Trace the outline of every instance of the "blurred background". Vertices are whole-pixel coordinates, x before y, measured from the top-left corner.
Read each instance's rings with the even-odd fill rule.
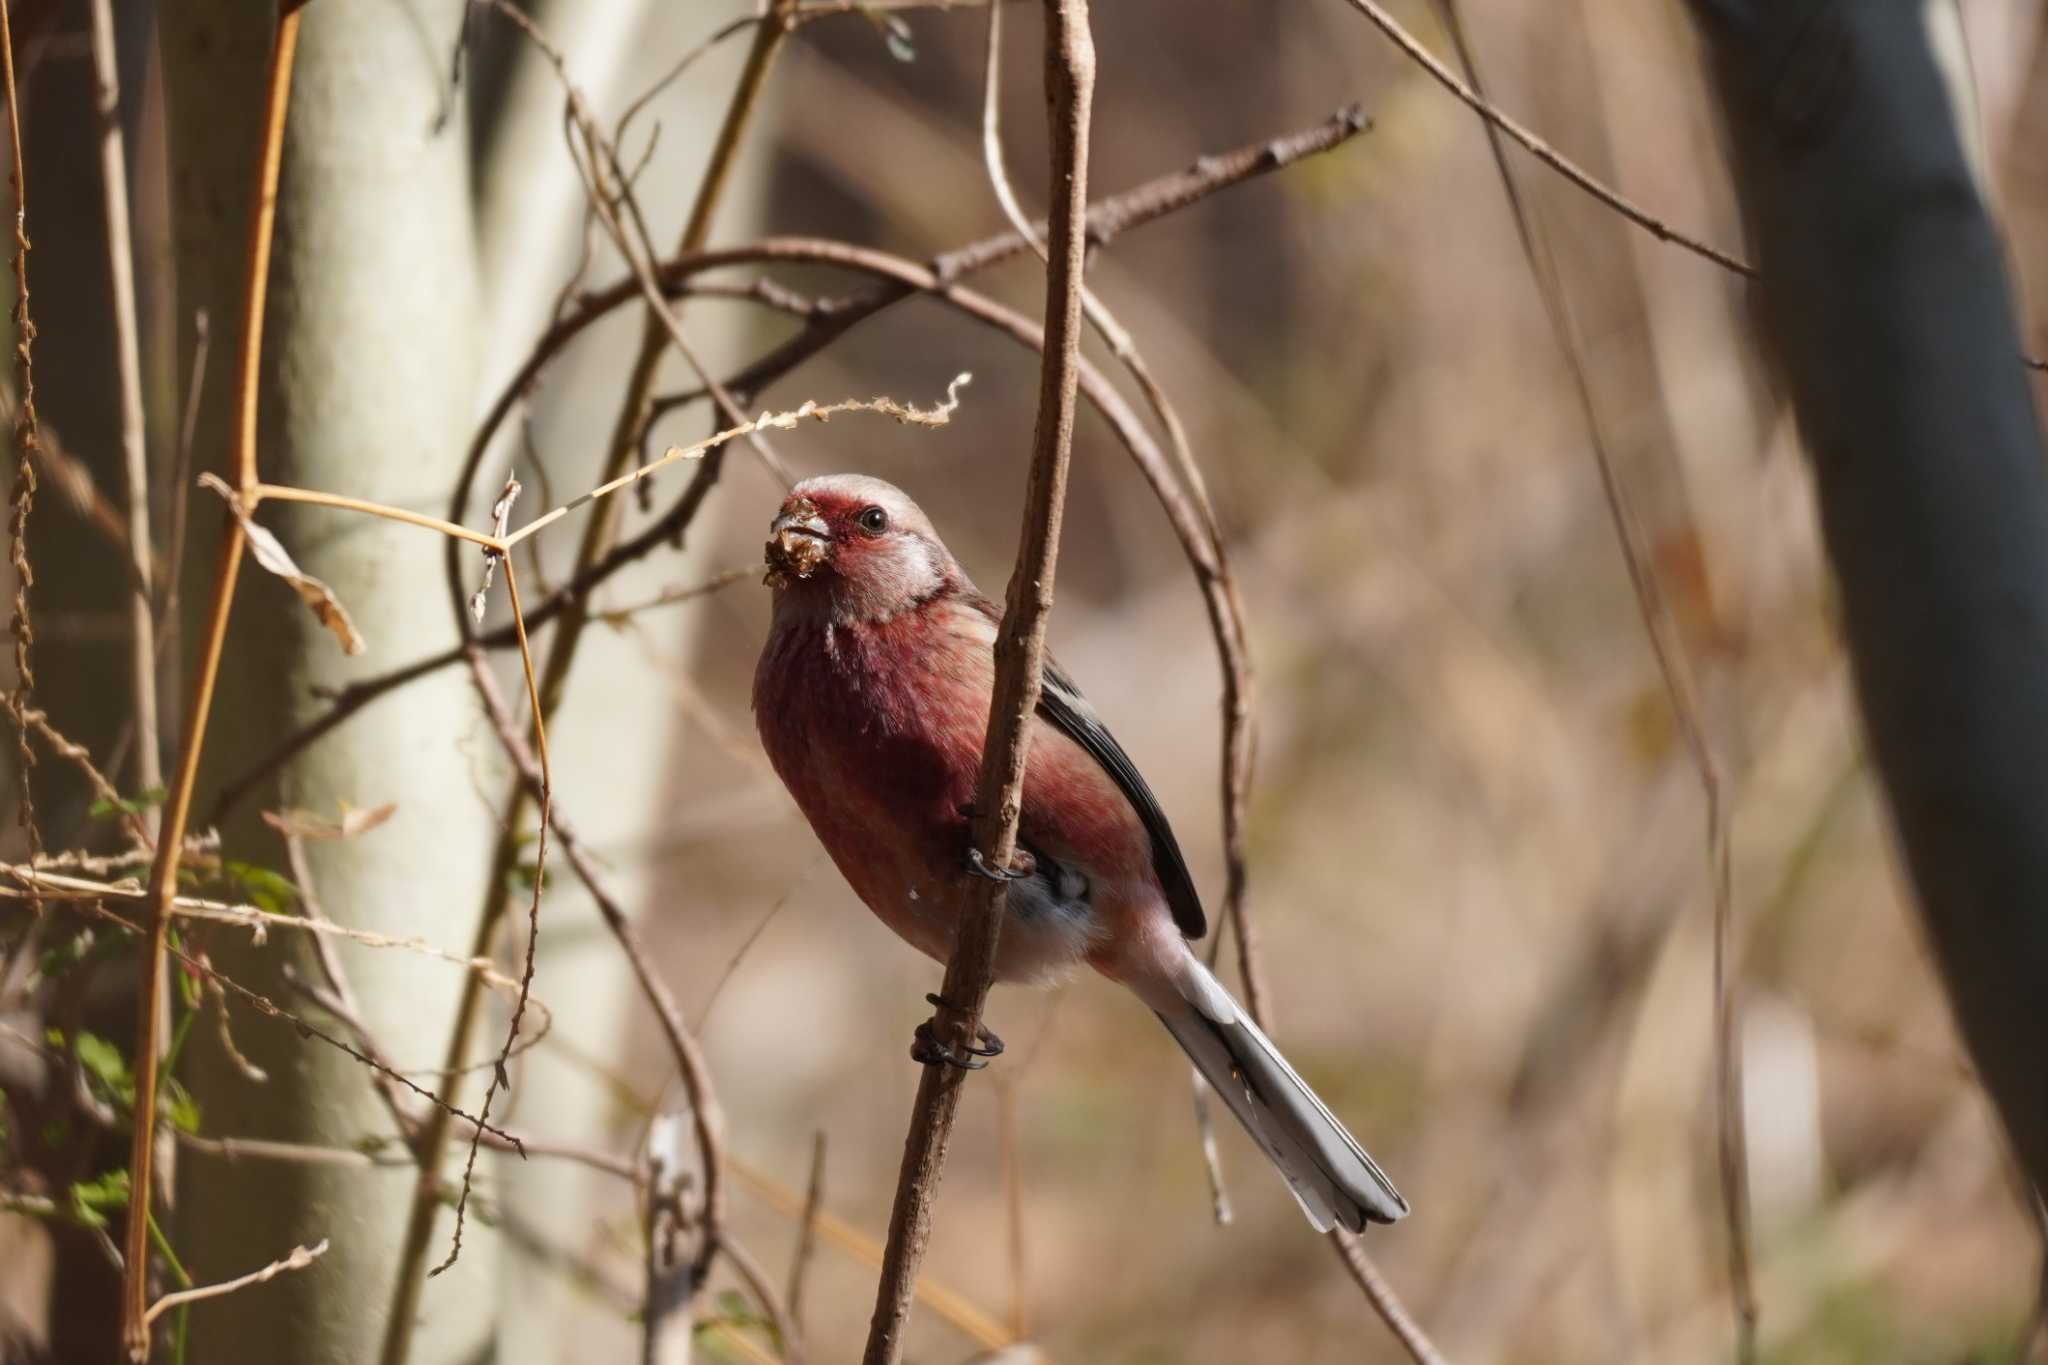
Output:
[[[1588,426],[1588,403],[1690,662],[1730,811],[1744,1095],[1764,1357],[1779,1362],[2019,1360],[2041,1274],[2036,1228],[1912,921],[1852,709],[1797,436],[1752,333],[1740,280],[1637,229],[1516,151],[1507,167],[1556,266],[1590,390],[1583,402],[1533,277],[1483,125],[1342,2],[1272,7],[1100,5],[1092,198],[1363,105],[1373,127],[1337,148],[1133,230],[1094,257],[1089,283],[1129,328],[1186,422],[1246,599],[1260,740],[1250,824],[1250,886],[1277,1040],[1410,1197],[1415,1215],[1365,1244],[1451,1361],[1720,1361],[1734,1340],[1715,1144],[1713,917],[1706,802],[1639,615]],[[747,698],[769,604],[753,570],[781,482],[738,446],[687,537],[604,584],[552,728],[558,802],[612,878],[702,1040],[726,1119],[733,1229],[778,1286],[795,1256],[817,1134],[825,1134],[822,1208],[844,1225],[811,1258],[800,1314],[816,1362],[858,1356],[917,1074],[904,1052],[940,972],[874,922],[843,884],[760,755]],[[265,475],[443,513],[477,421],[527,354],[584,254],[584,196],[564,146],[557,74],[490,6],[309,7],[287,151],[265,387]],[[1215,1225],[1185,1061],[1137,1003],[1092,977],[1043,993],[998,988],[989,1018],[1011,1050],[967,1091],[926,1272],[968,1307],[918,1307],[910,1358],[954,1362],[1013,1338],[1060,1362],[1382,1361],[1405,1357],[1234,1124],[1218,1124],[1233,1223]],[[377,701],[224,812],[209,801],[340,687],[458,640],[431,535],[267,509],[261,518],[347,601],[371,648],[346,660],[274,580],[245,582],[198,815],[237,860],[286,868],[258,809],[397,806],[383,827],[321,849],[313,870],[327,914],[467,954],[488,880],[510,780],[460,668]],[[781,234],[847,239],[922,260],[1005,228],[981,160],[982,8],[818,16],[781,43],[709,243]],[[195,468],[222,467],[235,290],[269,21],[260,5],[115,7],[154,510],[164,525],[190,390]],[[1098,414],[1083,410],[1051,642],[1158,790],[1213,910],[1221,904],[1218,667],[1196,583],[1154,498]],[[1468,0],[1457,8],[1490,96],[1570,158],[1685,232],[1735,251],[1742,240],[1691,20],[1682,5]],[[904,486],[987,591],[1000,594],[1015,552],[1038,357],[931,300],[911,299],[753,398],[754,410],[881,393],[924,404],[973,371],[952,424],[933,432],[855,416],[774,436],[794,475],[858,469]],[[589,1361],[636,1351],[644,1249],[633,1187],[582,1165],[484,1157],[461,1274],[426,1282],[416,1360]],[[337,1250],[312,1271],[193,1310],[193,1359],[375,1359],[413,1168],[399,1162],[263,1194],[261,1164],[184,1153],[166,1231],[204,1283],[332,1230]],[[40,413],[111,510],[126,505],[88,9],[17,3]],[[679,1090],[660,1033],[582,887],[550,865],[534,986],[552,1028],[513,1062],[506,1124],[631,1159]],[[32,521],[39,703],[122,787],[137,792],[124,570],[103,531],[48,475]],[[48,1128],[71,1094],[60,1029],[133,1043],[134,953],[111,952],[84,982],[45,973],[4,1005],[9,1188],[56,1189],[126,1163],[122,1124]],[[2048,271],[2048,37],[2037,0],[1960,0],[1981,135],[2022,293]],[[547,369],[483,459],[470,524],[510,470],[528,484],[515,523],[596,483],[642,328],[636,304],[583,335]],[[359,1068],[236,1006],[235,1038],[273,1079],[250,1081],[206,1024],[182,1060],[205,1137],[287,1135],[309,1105],[340,1149],[392,1128]],[[87,1229],[0,1216],[0,1294],[21,1359],[110,1360],[115,1277]],[[538,0],[529,10],[606,124],[741,8]],[[741,31],[660,90],[623,150],[648,154],[637,197],[664,253],[679,235],[753,37]],[[460,970],[413,954],[350,948],[350,973],[389,1052],[433,1081]],[[1044,211],[1046,149],[1037,12],[1010,5],[999,81],[1003,145],[1027,211]],[[48,750],[36,784],[46,846],[113,855],[127,834]],[[682,317],[707,362],[728,374],[795,325],[724,299],[692,299]],[[703,1359],[762,1359],[723,1264],[699,1307]],[[194,501],[181,607],[202,607],[221,513]],[[974,283],[1031,317],[1042,311],[1042,267],[1023,256]],[[293,1358],[234,1345],[324,1315],[356,1322]],[[534,596],[574,572],[579,530],[538,537]],[[715,418],[701,403],[663,417],[649,448],[702,438]],[[1394,13],[1449,60],[1444,10],[1405,2]],[[764,273],[824,297],[865,281],[807,266]],[[681,472],[622,513],[629,536],[675,498]],[[165,662],[163,757],[176,758],[182,688]],[[223,931],[207,950],[226,969],[273,952]],[[730,585],[647,611],[638,604],[730,571]],[[583,286],[625,273],[600,235]],[[209,308],[210,357],[194,390],[197,307]],[[516,965],[523,905],[488,946]],[[2024,335],[2048,349],[2040,304],[2020,299]],[[658,391],[696,383],[668,354]]]

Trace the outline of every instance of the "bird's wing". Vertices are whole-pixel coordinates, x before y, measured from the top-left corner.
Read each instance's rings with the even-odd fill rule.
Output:
[[[1150,836],[1154,867],[1178,929],[1189,939],[1201,939],[1206,932],[1206,919],[1202,904],[1167,818],[1137,767],[1063,669],[1047,657],[1038,713],[1093,757],[1124,794]]]

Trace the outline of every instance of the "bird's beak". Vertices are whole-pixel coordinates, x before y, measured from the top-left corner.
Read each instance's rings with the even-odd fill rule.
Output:
[[[826,558],[830,544],[829,528],[815,504],[808,498],[798,497],[788,502],[771,524],[770,535],[764,547],[767,570],[764,582],[773,587],[784,587],[792,578],[807,579]]]

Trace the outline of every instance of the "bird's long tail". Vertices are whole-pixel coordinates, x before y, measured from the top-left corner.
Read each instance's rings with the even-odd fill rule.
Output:
[[[1157,1012],[1167,1028],[1286,1180],[1311,1223],[1321,1232],[1338,1223],[1357,1233],[1369,1222],[1392,1223],[1409,1213],[1408,1204],[1368,1154],[1307,1085],[1245,1011],[1191,953],[1177,1000]]]

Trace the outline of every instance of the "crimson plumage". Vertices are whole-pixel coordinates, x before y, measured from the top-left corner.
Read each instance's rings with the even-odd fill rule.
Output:
[[[999,608],[979,594],[914,502],[888,483],[858,475],[833,475],[798,484],[772,524],[768,552],[776,609],[753,685],[757,726],[770,761],[844,877],[875,914],[912,945],[942,963],[950,955],[959,919],[975,898],[969,867],[971,811],[991,701]],[[1048,661],[1044,696],[1033,724],[1019,823],[1022,878],[1012,883],[996,961],[998,980],[1034,983],[1056,978],[1083,962],[1132,989],[1158,1015],[1274,1162],[1317,1227],[1393,1221],[1407,1213],[1405,1200],[1187,947],[1205,931],[1204,914],[1173,834],[1142,776],[1065,674]]]

